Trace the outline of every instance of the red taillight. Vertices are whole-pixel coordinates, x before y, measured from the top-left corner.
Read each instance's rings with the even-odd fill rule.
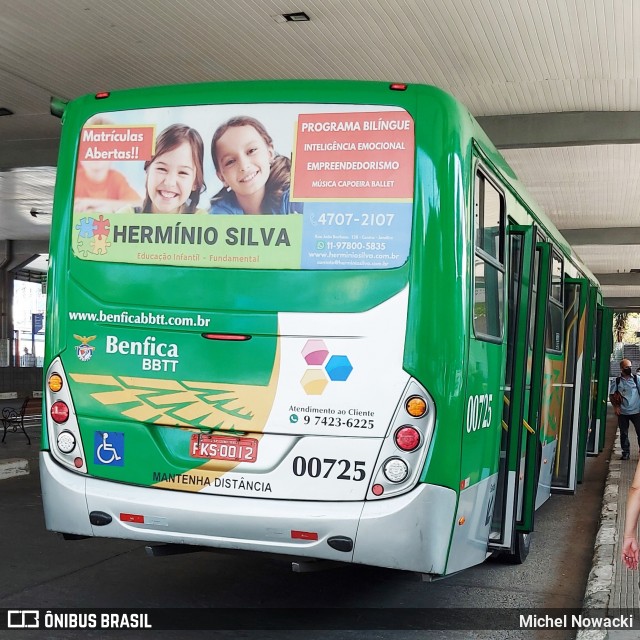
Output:
[[[103,91],[105,92],[99,92],[95,94],[95,98],[98,99],[104,99],[109,97],[110,96],[110,92],[109,92]]]
[[[404,91],[406,90],[408,85],[405,83],[393,83],[391,84],[390,85],[390,89],[393,90],[400,91]]]
[[[311,532],[296,530],[291,530],[291,539],[311,540],[318,541],[318,536],[317,532]]]
[[[418,448],[420,444],[420,433],[413,427],[406,426],[400,428],[395,434],[395,440],[397,447],[404,451],[412,451]]]
[[[120,520],[124,522],[130,522],[144,524],[144,516],[139,514],[120,513]]]
[[[58,424],[63,423],[67,421],[69,417],[69,409],[67,405],[62,401],[57,401],[51,406],[50,414],[53,420]]]

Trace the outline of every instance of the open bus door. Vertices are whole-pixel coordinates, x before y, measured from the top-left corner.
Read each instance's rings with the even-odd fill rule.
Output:
[[[590,416],[589,429],[587,440],[586,452],[587,456],[594,456],[599,454],[599,423],[600,387],[599,382],[601,373],[602,353],[602,322],[603,318],[601,300],[601,295],[596,287],[592,287],[594,300],[594,312],[595,326],[593,332],[592,375],[590,394]]]
[[[571,493],[575,492],[578,477],[579,459],[585,457],[588,423],[581,415],[581,396],[584,376],[590,376],[589,369],[586,365],[586,353],[587,335],[586,326],[588,314],[589,281],[585,278],[565,278],[564,283],[564,351],[562,408],[558,434],[558,440],[552,479],[552,491],[560,493],[566,492]]]
[[[599,302],[597,306],[598,330],[597,357],[597,368],[598,372],[597,385],[597,392],[593,417],[594,447],[593,451],[596,455],[604,449],[605,438],[610,364],[610,357],[613,347],[613,335],[612,331],[613,315],[613,309],[604,306]]]
[[[526,448],[523,494],[523,508],[517,521],[517,530],[526,533],[534,531],[534,516],[537,505],[541,459],[541,437],[540,430],[545,364],[545,344],[547,316],[547,308],[551,277],[551,244],[540,239],[536,244],[534,259],[533,292],[529,339],[530,388],[527,419]]]
[[[510,225],[507,229],[509,244],[507,339],[507,359],[505,372],[502,429],[498,483],[489,544],[489,549],[504,553],[517,562],[523,561],[528,552],[528,532],[516,528],[517,523],[523,521],[523,515],[532,511],[535,498],[527,474],[535,468],[535,464],[527,464],[530,457],[536,458],[535,430],[526,421],[530,411],[532,360],[529,346],[532,323],[537,315],[532,312],[536,277],[534,243],[536,236],[535,227]]]
[[[594,357],[596,345],[596,310],[597,288],[589,283],[585,286],[586,294],[586,308],[584,312],[585,317],[583,369],[579,400],[578,429],[578,450],[576,472],[576,480],[580,484],[583,480],[587,451],[591,429],[592,403],[594,388],[595,366]]]

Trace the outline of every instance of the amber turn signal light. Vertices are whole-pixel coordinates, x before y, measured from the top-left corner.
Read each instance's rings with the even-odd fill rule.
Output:
[[[427,403],[422,397],[418,396],[411,396],[406,402],[405,407],[408,414],[415,418],[419,418],[425,415],[427,411]]]
[[[57,392],[61,390],[63,385],[63,381],[61,376],[56,373],[52,373],[48,380],[48,385],[49,389],[53,392]]]

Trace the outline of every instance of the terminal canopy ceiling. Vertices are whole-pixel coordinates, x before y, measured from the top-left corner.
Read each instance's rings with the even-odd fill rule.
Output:
[[[460,99],[480,121],[532,195],[602,282],[606,303],[620,310],[640,310],[640,48],[640,3],[629,0],[493,0],[489,3],[472,0],[201,0],[0,0],[0,107],[13,112],[0,118],[0,240],[47,240],[50,228],[47,216],[32,217],[29,210],[51,211],[60,122],[49,114],[50,96],[70,99],[86,93],[138,86],[206,81],[268,78],[339,78],[435,84]],[[310,21],[287,21],[282,14],[305,11]]]

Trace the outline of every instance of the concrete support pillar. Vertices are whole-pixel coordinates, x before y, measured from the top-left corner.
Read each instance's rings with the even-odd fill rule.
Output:
[[[13,320],[12,316],[13,298],[13,278],[10,272],[10,265],[13,257],[11,240],[0,241],[0,339],[13,338]]]

